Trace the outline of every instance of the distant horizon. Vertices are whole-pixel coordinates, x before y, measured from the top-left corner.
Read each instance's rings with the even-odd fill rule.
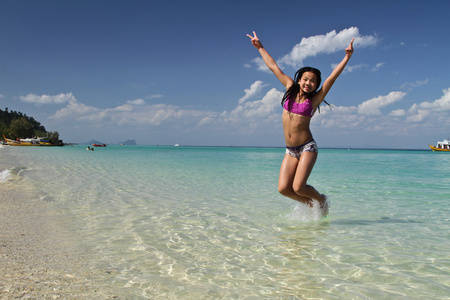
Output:
[[[153,146],[158,147],[156,146],[169,147],[199,147],[222,148],[262,148],[285,149],[285,146],[266,146],[232,145],[205,145],[183,144],[137,144],[135,145],[123,145],[126,146]],[[431,150],[429,147],[425,148],[387,148],[365,147],[334,147],[324,146],[319,148],[319,152],[321,148],[322,149],[348,150],[387,150],[410,151],[424,151]],[[122,144],[120,142],[114,143],[107,143],[99,141],[94,139],[90,141],[95,141],[101,144],[119,146]],[[93,143],[87,142],[68,142],[67,144],[87,145],[91,145]]]

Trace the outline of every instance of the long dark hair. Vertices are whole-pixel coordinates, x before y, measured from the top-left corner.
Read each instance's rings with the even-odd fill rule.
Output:
[[[312,67],[304,67],[300,69],[295,73],[294,81],[293,85],[287,89],[282,99],[281,103],[282,107],[287,100],[287,99],[291,99],[295,100],[294,98],[300,91],[300,86],[298,82],[299,82],[302,76],[305,72],[311,72],[315,74],[317,78],[317,84],[316,88],[317,89],[312,92],[307,94],[306,96],[311,98],[315,95],[320,86],[321,82],[321,74],[320,70],[317,69]],[[288,109],[291,110],[294,101],[291,101],[287,104],[289,105]],[[328,104],[325,100],[324,102]]]
[[[281,104],[284,105],[285,102],[292,97],[295,97],[300,91],[300,87],[299,82],[301,78],[305,72],[311,72],[315,74],[317,78],[317,83],[316,90],[306,95],[307,97],[311,97],[315,95],[321,83],[321,73],[318,69],[310,67],[303,67],[296,72],[294,77],[294,81],[291,87],[288,88],[283,96]]]

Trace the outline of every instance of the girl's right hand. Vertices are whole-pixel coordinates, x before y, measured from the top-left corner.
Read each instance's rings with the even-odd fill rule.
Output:
[[[263,47],[258,37],[257,36],[255,31],[253,31],[253,35],[255,36],[252,36],[249,34],[246,35],[250,38],[251,38],[251,42],[254,47],[259,50],[259,49]]]

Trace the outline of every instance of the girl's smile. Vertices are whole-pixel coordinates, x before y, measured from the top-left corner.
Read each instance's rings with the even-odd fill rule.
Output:
[[[310,93],[314,92],[317,88],[317,77],[315,73],[309,71],[304,73],[299,82],[299,84],[304,93]]]

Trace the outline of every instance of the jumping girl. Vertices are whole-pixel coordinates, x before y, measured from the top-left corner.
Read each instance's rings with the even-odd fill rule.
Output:
[[[321,74],[319,70],[311,67],[305,67],[298,70],[295,75],[294,80],[285,75],[262,45],[254,31],[252,36],[247,34],[253,45],[259,52],[267,66],[287,89],[282,99],[283,113],[282,118],[286,147],[286,153],[281,165],[278,186],[278,191],[285,196],[312,206],[312,199],[316,199],[327,215],[328,208],[327,197],[320,193],[312,186],[306,183],[317,159],[318,149],[310,130],[310,121],[315,112],[340,74],[341,74],[353,53],[353,39],[345,50],[345,57],[335,68],[331,74],[324,82],[322,86],[318,91],[321,81]]]

